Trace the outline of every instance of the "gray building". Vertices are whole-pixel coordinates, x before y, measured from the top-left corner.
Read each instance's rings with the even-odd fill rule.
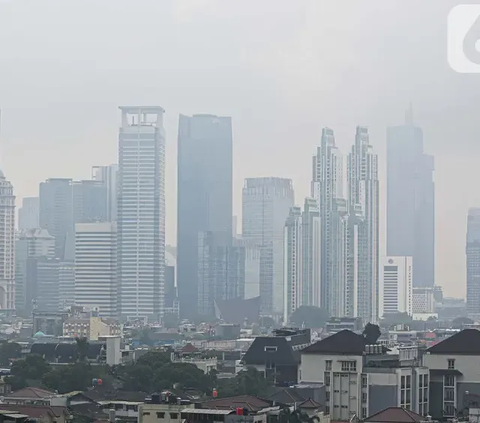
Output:
[[[284,227],[291,208],[294,204],[294,191],[291,179],[272,177],[265,177],[261,178],[246,178],[242,194],[242,238],[248,245],[258,247],[260,251],[260,264],[259,293],[262,301],[261,312],[265,315],[283,315],[284,303]]]
[[[163,127],[164,110],[160,107],[125,106],[120,108],[122,112],[122,120],[119,135],[119,156],[117,226],[118,235],[117,254],[119,290],[118,299],[119,313],[123,320],[147,320],[158,321],[163,310],[165,257],[165,135]]]
[[[399,347],[398,352],[394,353],[381,345],[367,345],[364,337],[348,330],[343,330],[311,345],[301,351],[299,378],[300,385],[323,384],[326,388],[326,414],[330,414],[332,421],[348,421],[355,416],[363,419],[388,407],[401,407],[415,412],[423,416],[429,413],[429,370],[421,364],[421,357],[416,346]]]
[[[28,260],[29,272],[32,276],[32,281],[33,289],[36,290],[36,297],[33,302],[34,304],[34,309],[40,311],[57,312],[61,310],[59,284],[59,278],[60,260],[56,258],[38,257],[40,258],[32,258]]]
[[[103,181],[95,180],[82,180],[73,182],[73,214],[75,223],[105,222],[108,221],[107,210],[107,189],[106,185]]]
[[[448,418],[455,418],[468,415],[468,409],[476,403],[478,409],[478,399],[480,395],[480,368],[478,363],[480,352],[480,331],[476,329],[465,329],[429,348],[423,358],[424,365],[428,367],[430,374],[430,414],[434,419],[444,420]]]
[[[40,208],[39,221],[40,227],[47,230],[49,234],[55,238],[55,257],[63,260],[66,255],[66,251],[72,250],[74,238],[73,191],[73,183],[72,179],[60,178],[51,178],[40,184],[39,190],[40,194]],[[68,246],[66,242],[72,242],[72,247]]]
[[[21,230],[26,230],[30,229],[39,228],[39,216],[40,202],[39,197],[25,197],[22,201],[22,207],[18,211],[18,228]]]
[[[467,311],[468,315],[474,318],[480,318],[480,208],[473,208],[468,211],[466,242],[466,283],[467,295],[466,293]]]
[[[17,233],[15,245],[15,265],[16,269],[15,276],[15,307],[18,314],[30,316],[32,309],[32,302],[36,297],[37,290],[32,285],[32,275],[28,274],[27,259],[43,257],[54,258],[55,254],[55,238],[49,234],[47,230],[38,228],[34,229],[22,230]]]
[[[244,299],[245,293],[245,248],[240,246],[225,245],[224,240],[219,239],[217,235],[213,232],[199,232],[198,251],[198,311],[200,315],[211,316],[215,316],[215,300],[228,300],[238,298]]]
[[[434,286],[435,278],[434,270],[435,242],[435,200],[433,175],[434,171],[434,157],[424,153],[423,130],[413,124],[412,112],[409,110],[405,125],[388,128],[387,133],[387,256],[413,256],[414,277],[413,286]]]
[[[177,170],[178,174],[177,221],[177,282],[180,305],[180,312],[183,317],[190,318],[197,316],[199,301],[198,297],[199,285],[197,270],[199,233],[204,232],[221,233],[226,246],[231,246],[232,239],[232,118],[201,114],[190,116],[180,115],[178,137],[178,157]]]
[[[96,166],[92,168],[92,179],[96,181],[102,181],[106,191],[106,209],[107,221],[112,222],[117,222],[117,203],[118,181],[118,164],[113,164],[108,166]]]

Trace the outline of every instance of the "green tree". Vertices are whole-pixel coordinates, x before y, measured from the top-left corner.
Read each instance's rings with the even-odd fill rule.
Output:
[[[88,387],[92,385],[92,379],[94,378],[94,374],[90,365],[90,364],[83,362],[79,362],[72,365],[62,366],[51,371],[45,374],[42,379],[42,383],[47,387],[55,390],[61,393],[65,393],[75,391],[83,391],[88,389]]]
[[[21,357],[22,350],[21,346],[17,343],[13,342],[3,342],[0,347],[0,366],[10,366],[10,359],[17,359]]]
[[[467,317],[456,317],[452,322],[452,328],[455,329],[462,329],[464,325],[469,325],[474,323],[475,322],[471,319]]]
[[[11,385],[13,390],[21,389],[27,385],[28,380],[34,380],[41,381],[44,375],[49,372],[51,368],[44,358],[36,354],[29,354],[25,359],[16,361],[12,364],[10,376],[7,378],[7,382]]]
[[[308,328],[322,328],[329,319],[329,315],[327,311],[321,308],[313,306],[301,306],[291,315],[290,322],[294,325],[300,327],[304,326]]]
[[[253,396],[263,395],[271,384],[265,377],[263,373],[258,371],[254,368],[250,368],[237,374],[235,378],[225,379],[221,379],[216,382],[216,386],[219,397],[226,397],[240,395],[255,395]]]
[[[381,335],[381,332],[379,326],[374,324],[368,323],[367,323],[362,334],[367,344],[371,345],[377,343],[377,341]]]
[[[75,337],[76,345],[76,350],[77,360],[81,362],[85,361],[88,356],[89,348],[89,343],[87,338],[85,337],[80,337],[82,338],[77,337],[76,339]]]
[[[410,324],[413,320],[411,316],[410,317],[407,313],[403,313],[397,312],[399,313],[393,313],[384,315],[384,316],[380,323],[380,326],[383,327],[387,328],[391,326],[398,325]]]

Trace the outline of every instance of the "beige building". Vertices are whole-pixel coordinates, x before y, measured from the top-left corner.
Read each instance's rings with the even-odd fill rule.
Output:
[[[78,337],[80,338],[85,337],[91,341],[97,341],[99,337],[112,336],[122,336],[122,329],[121,324],[114,320],[107,319],[103,319],[99,317],[71,317],[64,322],[63,327],[63,336],[68,337]]]
[[[186,404],[156,403],[144,403],[139,406],[138,421],[140,423],[181,423],[181,411],[188,408],[194,408],[194,404]]]

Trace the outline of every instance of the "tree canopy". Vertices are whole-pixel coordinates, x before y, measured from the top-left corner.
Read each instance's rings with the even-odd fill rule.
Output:
[[[452,322],[452,328],[457,329],[462,329],[464,325],[469,325],[474,323],[475,322],[471,319],[467,317],[456,317]]]
[[[300,327],[304,326],[308,328],[318,328],[323,327],[329,318],[329,313],[325,310],[321,308],[313,306],[301,306],[294,311],[290,318],[290,322],[294,325]]]
[[[393,313],[384,315],[384,316],[380,323],[380,326],[385,327],[389,327],[395,325],[410,324],[413,320],[411,316],[410,317],[407,313],[403,313],[397,312],[399,313]]]
[[[21,357],[22,350],[21,346],[17,343],[13,342],[3,342],[0,347],[0,366],[10,366],[10,361],[13,359],[17,359]]]
[[[377,343],[377,341],[381,335],[381,332],[379,326],[371,323],[367,323],[364,329],[363,333],[363,337],[364,337],[367,344],[372,345]]]

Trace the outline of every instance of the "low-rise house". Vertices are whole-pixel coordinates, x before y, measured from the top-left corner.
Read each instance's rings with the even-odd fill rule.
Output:
[[[44,423],[68,423],[72,421],[72,417],[66,407],[59,407],[44,405],[34,405],[4,404],[0,404],[0,413],[8,417],[6,421],[18,421],[16,420],[24,421],[33,419],[36,421]],[[29,416],[26,420],[24,416]]]
[[[4,397],[2,407],[4,404],[19,405],[51,405],[51,399],[57,395],[56,392],[50,391],[44,389],[32,387],[27,387],[22,389],[15,391]]]
[[[333,421],[346,421],[356,416],[362,420],[387,407],[403,407],[424,415],[428,415],[428,369],[422,366],[417,348],[413,347],[399,348],[398,354],[389,354],[388,348],[380,345],[367,345],[363,337],[345,329],[302,350],[299,377],[300,384],[314,384],[325,385],[325,413],[330,415]]]
[[[398,407],[389,407],[381,411],[370,416],[363,421],[366,423],[422,423],[427,421],[425,417],[404,408]]]
[[[169,391],[165,391],[159,394],[154,394],[147,398],[146,397],[145,403],[139,406],[139,417],[138,419],[139,423],[182,423],[181,413],[183,409],[192,408],[195,406],[189,400],[185,400],[173,394]]]

